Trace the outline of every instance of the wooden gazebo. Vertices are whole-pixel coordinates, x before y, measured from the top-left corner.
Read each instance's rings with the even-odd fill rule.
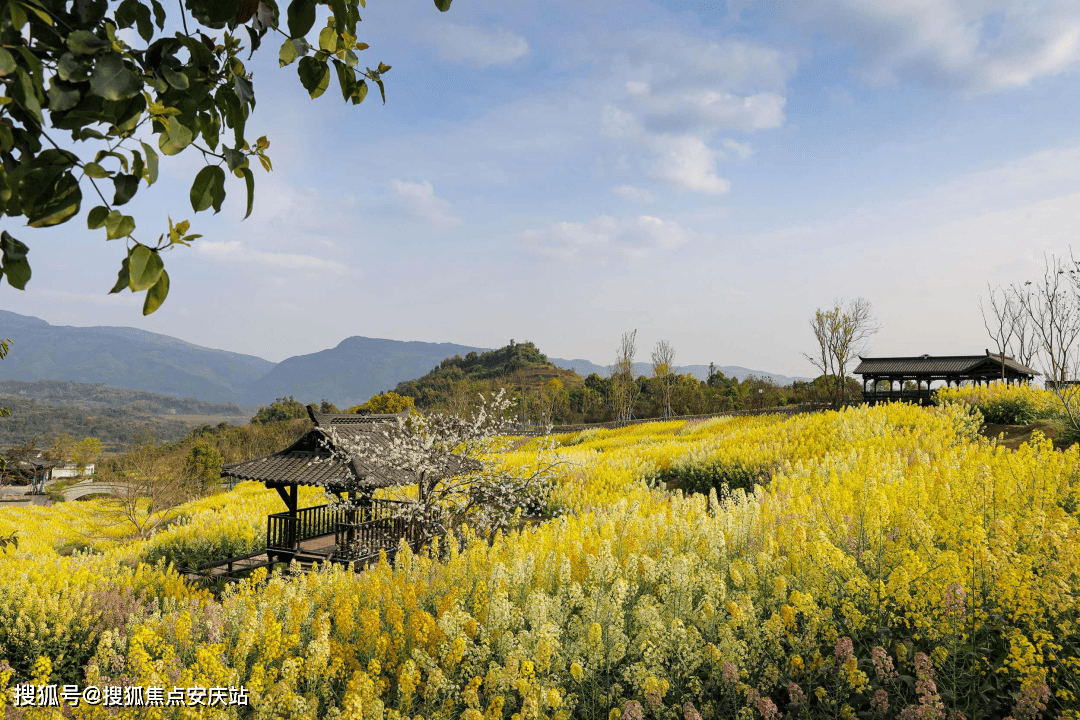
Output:
[[[947,386],[969,383],[986,384],[996,380],[1008,383],[1031,382],[1039,373],[1011,357],[986,351],[984,355],[956,356],[935,356],[925,355],[914,357],[869,358],[859,357],[860,363],[853,373],[862,376],[864,401],[871,404],[888,401],[910,401],[925,405],[932,402],[931,383],[942,382]],[[915,388],[904,389],[907,382],[915,382]],[[881,383],[889,383],[886,389],[881,388]]]
[[[390,441],[386,434],[396,432],[405,414],[368,415],[319,413],[309,408],[309,415],[316,426],[285,449],[269,455],[228,465],[223,468],[222,477],[263,482],[267,488],[276,490],[286,506],[286,511],[267,516],[266,554],[271,561],[325,561],[366,563],[378,558],[380,550],[392,556],[403,539],[415,546],[425,540],[422,526],[399,517],[400,501],[375,498],[372,493],[381,488],[417,484],[418,480],[412,473],[367,459],[342,460],[334,447],[333,433],[344,439],[364,432],[368,445],[377,447]],[[342,499],[347,492],[354,507],[347,510],[327,503],[300,509],[298,488],[305,485],[321,487]]]

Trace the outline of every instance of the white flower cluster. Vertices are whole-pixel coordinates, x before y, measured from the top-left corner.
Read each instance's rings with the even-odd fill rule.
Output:
[[[480,403],[469,416],[461,416],[445,412],[415,413],[369,432],[350,435],[331,429],[328,445],[343,464],[359,461],[360,465],[385,467],[415,477],[416,497],[407,496],[404,488],[391,488],[401,496],[394,516],[423,525],[428,536],[442,535],[464,523],[482,532],[506,529],[516,514],[537,515],[544,511],[559,466],[565,463],[555,457],[553,442],[541,443],[535,462],[514,468],[490,461],[490,455],[499,450],[500,438],[508,432],[505,419],[510,403],[502,390],[489,397],[480,395]],[[349,489],[370,492],[358,486],[355,478],[347,474],[335,480]]]

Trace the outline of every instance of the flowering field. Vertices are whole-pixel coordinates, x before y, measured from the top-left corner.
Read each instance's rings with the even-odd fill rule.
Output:
[[[936,396],[939,402],[952,402],[965,403],[978,409],[987,423],[1026,425],[1040,419],[1056,419],[1061,417],[1062,409],[1059,401],[1053,392],[1026,384],[1007,384],[1003,382],[993,382],[988,385],[975,385],[941,388],[936,391]]]
[[[550,501],[556,519],[491,539],[451,537],[444,552],[399,555],[398,564],[359,574],[333,570],[304,575],[257,576],[233,586],[220,599],[189,585],[164,563],[257,545],[277,496],[250,485],[181,509],[183,520],[144,542],[121,542],[90,528],[102,509],[92,503],[0,513],[0,534],[15,528],[23,539],[18,551],[0,555],[0,688],[23,682],[110,685],[247,687],[252,706],[212,710],[217,717],[473,720],[706,720],[728,718],[1080,718],[1080,617],[1076,596],[1080,583],[1080,450],[1057,451],[1040,439],[1011,452],[976,435],[981,420],[960,403],[929,409],[895,405],[791,417],[756,417],[648,424],[558,437],[560,453],[569,463]],[[108,708],[83,705],[63,711],[81,717],[198,717],[198,707]],[[514,464],[534,459],[533,443],[514,443],[497,461]],[[8,717],[60,717],[55,710],[7,708]],[[683,493],[726,481],[736,490],[707,495]]]

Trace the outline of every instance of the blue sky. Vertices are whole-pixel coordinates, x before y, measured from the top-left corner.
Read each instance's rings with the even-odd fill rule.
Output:
[[[71,325],[131,325],[273,360],[326,348],[351,335],[496,346],[528,339],[552,356],[612,361],[621,332],[637,327],[642,360],[661,337],[675,345],[677,362],[735,364],[789,374],[812,374],[800,352],[812,349],[809,316],[838,297],[870,299],[884,328],[871,343],[875,354],[972,353],[989,346],[977,306],[987,284],[1034,278],[1045,252],[1067,253],[1080,225],[1080,3],[985,0],[804,0],[527,3],[460,0],[444,15],[428,0],[370,1],[361,27],[362,63],[388,62],[386,106],[373,93],[360,107],[344,106],[335,88],[312,102],[291,67],[279,70],[271,43],[252,61],[258,105],[249,128],[270,138],[274,173],[258,172],[255,214],[242,223],[243,189],[236,180],[221,215],[192,214],[186,192],[201,162],[190,150],[162,164],[163,179],[131,203],[141,232],[157,236],[170,216],[189,219],[204,238],[166,258],[173,289],[163,309],[143,319],[140,296],[107,296],[124,251],[76,221],[52,231],[6,228],[30,245],[34,276],[25,293],[0,287],[0,307]]]

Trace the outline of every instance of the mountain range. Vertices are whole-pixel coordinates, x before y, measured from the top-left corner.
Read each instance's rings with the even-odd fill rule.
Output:
[[[112,387],[196,399],[212,403],[233,402],[247,406],[265,404],[290,394],[305,403],[326,398],[343,407],[366,401],[372,395],[394,388],[398,382],[421,377],[446,358],[487,349],[448,343],[411,342],[355,336],[344,339],[337,346],[309,354],[291,357],[276,363],[255,356],[203,347],[170,336],[127,327],[80,327],[53,325],[38,318],[0,310],[0,338],[12,338],[11,352],[0,364],[0,380],[38,381],[47,380],[99,383]],[[609,369],[586,360],[549,359],[556,366],[577,371],[582,377],[594,372],[606,376]],[[770,376],[780,385],[796,378],[734,366],[717,367],[729,377]],[[679,368],[703,380],[708,376],[708,366],[694,365]],[[638,374],[650,374],[648,363],[636,363]]]

